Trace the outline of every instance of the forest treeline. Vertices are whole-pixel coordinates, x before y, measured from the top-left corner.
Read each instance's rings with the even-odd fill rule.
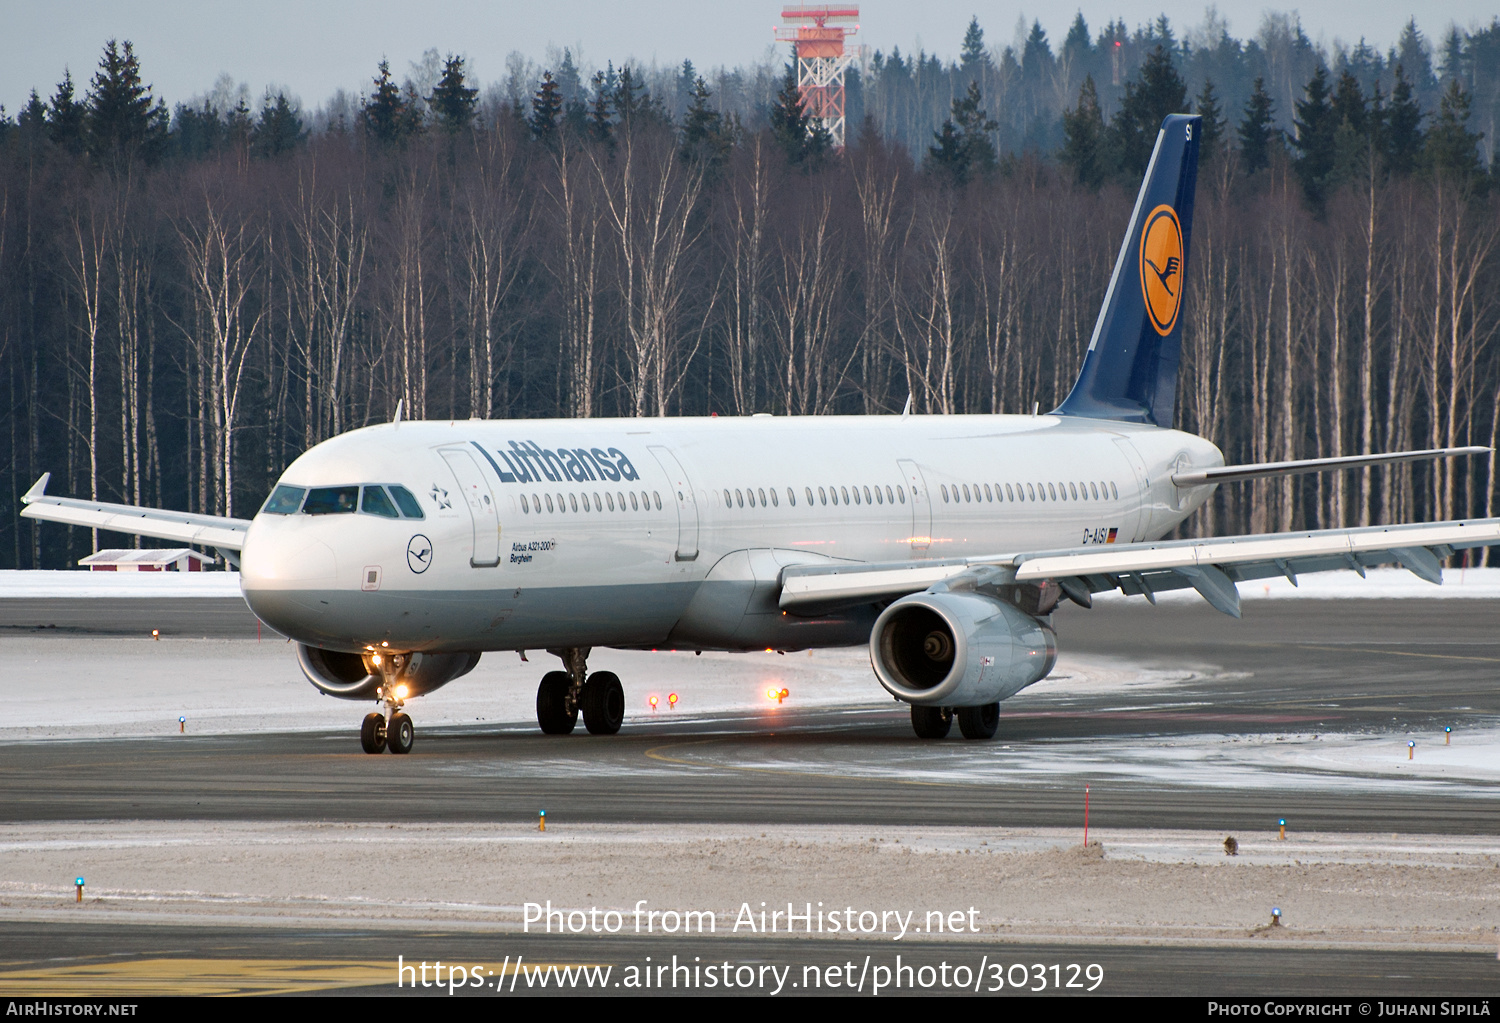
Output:
[[[420,86],[380,65],[367,94],[341,116],[311,115],[280,94],[253,109],[204,101],[169,109],[149,88],[130,44],[110,42],[88,84],[65,80],[0,128],[0,363],[6,368],[0,466],[11,506],[44,470],[57,493],[249,517],[290,460],[323,438],[391,417],[400,401],[411,418],[898,413],[910,394],[917,413],[1024,413],[1060,400],[1080,365],[1160,117],[1183,110],[1206,117],[1185,302],[1178,427],[1212,438],[1233,462],[1494,442],[1500,432],[1498,191],[1474,114],[1496,28],[1461,36],[1436,71],[1377,56],[1378,74],[1317,55],[1288,101],[1273,75],[1255,74],[1246,88],[1192,83],[1194,53],[1157,22],[1116,90],[1111,56],[1073,80],[1038,145],[1006,141],[1016,106],[986,70],[950,82],[941,117],[915,144],[878,109],[881,79],[866,73],[861,116],[842,152],[802,112],[785,73],[760,108],[732,110],[705,77],[668,85],[636,69],[545,68],[523,100],[487,98],[452,55]],[[1492,514],[1496,485],[1487,459],[1228,487],[1189,527],[1219,533]],[[63,567],[88,552],[88,533],[11,517],[0,520],[0,566]],[[964,52],[988,54],[973,23]]]

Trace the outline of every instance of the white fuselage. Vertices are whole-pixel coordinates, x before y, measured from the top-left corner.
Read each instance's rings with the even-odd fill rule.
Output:
[[[288,467],[281,484],[301,488],[399,483],[418,497],[422,519],[359,514],[258,514],[245,537],[241,577],[246,601],[264,621],[300,642],[352,650],[383,641],[399,649],[441,651],[587,646],[718,648],[789,648],[864,642],[874,610],[795,620],[774,607],[780,569],[792,564],[883,562],[985,555],[1153,539],[1166,534],[1205,500],[1213,488],[1179,489],[1171,473],[1224,464],[1219,450],[1202,438],[1178,431],[1056,416],[762,417],[738,418],[407,422],[360,429],[317,445]]]

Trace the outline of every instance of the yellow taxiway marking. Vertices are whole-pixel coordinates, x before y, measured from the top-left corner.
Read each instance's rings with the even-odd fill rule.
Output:
[[[326,960],[158,958],[150,959],[119,959],[0,970],[0,997],[99,997],[118,998],[172,995],[210,996],[215,995],[296,994],[353,987],[392,986],[396,983],[396,965],[393,961],[379,962]],[[511,962],[508,971],[503,964],[486,965],[486,981],[517,972],[517,965]],[[560,971],[565,964],[524,963],[528,971],[555,966]]]

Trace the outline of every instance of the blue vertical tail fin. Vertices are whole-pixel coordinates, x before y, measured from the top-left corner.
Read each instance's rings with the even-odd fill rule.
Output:
[[[1172,428],[1180,353],[1181,309],[1194,203],[1201,117],[1169,114],[1162,124],[1080,373],[1069,395],[1053,414],[1100,419],[1146,423]]]

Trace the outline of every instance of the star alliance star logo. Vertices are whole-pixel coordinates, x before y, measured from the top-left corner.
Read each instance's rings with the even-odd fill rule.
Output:
[[[447,490],[436,483],[434,483],[429,494],[438,506],[439,510],[450,509],[452,506]]]

